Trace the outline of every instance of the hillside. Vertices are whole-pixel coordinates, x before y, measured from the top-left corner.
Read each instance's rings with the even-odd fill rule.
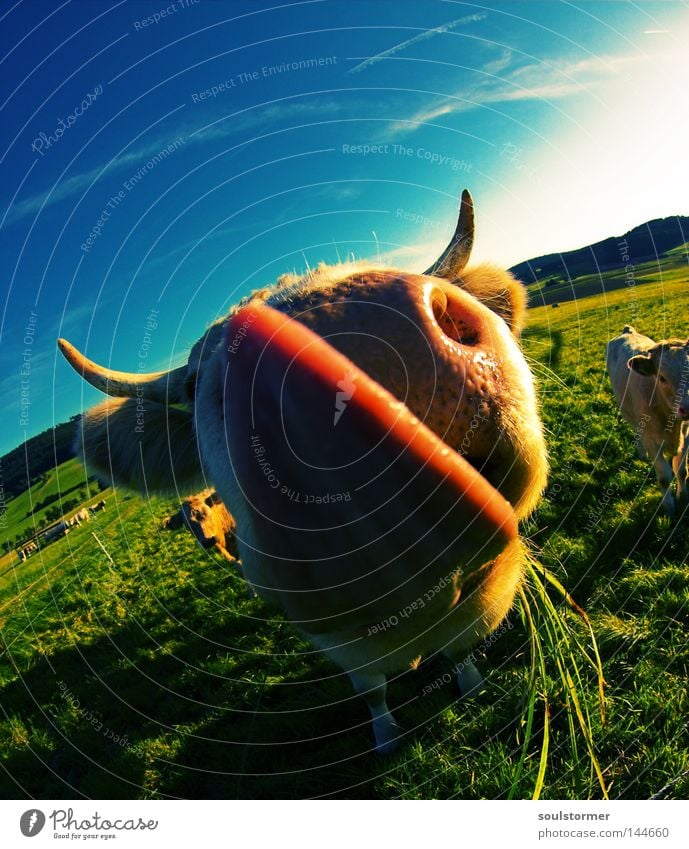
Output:
[[[0,458],[0,480],[2,484],[2,500],[6,502],[26,491],[29,486],[38,481],[40,477],[75,455],[72,449],[78,415],[68,421],[50,428],[21,444]]]
[[[526,284],[567,282],[586,275],[593,275],[613,269],[623,269],[628,265],[636,266],[655,260],[689,241],[689,216],[673,216],[667,218],[651,220],[634,228],[623,235],[610,237],[581,248],[560,253],[553,253],[537,257],[515,265],[510,270],[515,276]]]
[[[0,526],[0,553],[4,553],[16,543],[25,539],[58,519],[64,514],[74,510],[88,500],[99,496],[101,489],[92,476],[89,480],[82,464],[75,459],[71,459],[43,473],[32,486],[7,503],[3,522]]]

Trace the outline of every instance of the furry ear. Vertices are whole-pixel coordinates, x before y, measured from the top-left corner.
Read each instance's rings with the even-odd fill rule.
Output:
[[[628,367],[632,370],[643,376],[651,376],[655,375],[657,370],[655,362],[650,354],[640,354],[630,358],[627,363]]]
[[[136,490],[140,493],[185,493],[197,491],[207,485],[204,479],[190,413],[153,402],[129,398],[111,398],[83,414],[76,444],[77,454],[82,454],[88,470],[108,479],[115,485]]]
[[[472,295],[490,309],[504,319],[514,335],[519,336],[525,322],[528,296],[525,287],[508,272],[495,266],[484,264],[469,270],[453,281],[457,285]]]

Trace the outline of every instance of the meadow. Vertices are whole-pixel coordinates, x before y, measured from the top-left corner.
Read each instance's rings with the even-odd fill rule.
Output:
[[[472,702],[457,701],[445,658],[433,656],[389,681],[389,703],[405,733],[399,752],[384,760],[372,753],[368,713],[339,670],[311,648],[274,610],[248,594],[236,568],[197,546],[189,534],[162,531],[160,523],[174,502],[144,501],[117,491],[108,496],[108,510],[21,566],[7,568],[0,578],[0,796],[51,798],[292,798],[315,797],[385,798],[601,798],[606,791],[610,798],[689,798],[689,644],[689,514],[674,525],[659,511],[660,499],[651,465],[635,457],[631,430],[617,415],[604,367],[605,343],[628,323],[656,338],[686,334],[689,297],[685,273],[658,274],[652,282],[531,312],[523,343],[539,383],[551,461],[550,485],[540,508],[524,529],[536,561],[557,578],[589,617],[605,675],[603,712],[594,664],[575,660],[595,653],[589,629],[551,584],[548,596],[570,628],[568,633],[546,633],[554,627],[525,596],[492,640],[477,649],[478,665],[487,677],[488,690]],[[553,641],[560,643],[565,661],[547,654]],[[573,703],[567,684],[573,677],[580,695]],[[534,633],[545,650],[535,652]],[[602,773],[596,776],[590,747]]]
[[[70,515],[77,510],[77,505],[88,504],[101,498],[99,486],[88,480],[83,467],[76,459],[72,459],[46,473],[26,491],[9,501],[0,532],[0,551],[4,552],[8,541],[28,538],[34,535],[39,527],[50,522],[54,513]],[[4,558],[0,563],[0,570],[7,565]]]

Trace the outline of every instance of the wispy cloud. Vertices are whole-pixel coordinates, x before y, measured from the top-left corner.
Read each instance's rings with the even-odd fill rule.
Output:
[[[596,57],[573,61],[559,59],[530,63],[514,68],[501,77],[494,76],[509,66],[511,57],[506,54],[487,64],[479,80],[418,110],[407,119],[394,122],[388,129],[388,134],[395,135],[413,132],[423,124],[447,115],[469,111],[487,105],[532,100],[558,100],[590,90],[595,90],[624,69],[642,59],[638,54],[609,57]]]
[[[487,16],[486,14],[476,13],[452,21],[434,28],[425,31],[392,47],[373,56],[367,58],[354,67],[349,70],[349,73],[357,73],[387,58],[389,58],[413,45],[431,38],[437,35],[451,31],[462,25],[477,22],[484,20]]]
[[[273,104],[232,115],[224,115],[201,127],[186,122],[145,144],[81,173],[66,178],[50,190],[37,193],[16,203],[9,209],[5,221],[7,225],[37,214],[40,210],[80,194],[98,179],[126,171],[131,171],[163,150],[176,140],[183,139],[186,146],[206,143],[227,138],[235,138],[240,142],[240,133],[250,131],[260,126],[279,124],[283,126],[289,122],[332,115],[351,107],[334,101],[313,100],[308,102],[288,102]]]
[[[87,171],[66,178],[50,190],[35,194],[17,203],[9,210],[5,221],[7,225],[39,212],[42,208],[52,205],[82,192],[101,176],[107,176],[124,170],[128,170],[154,156],[169,145],[173,139],[181,136],[172,134],[157,138],[153,141],[136,149],[98,165]]]

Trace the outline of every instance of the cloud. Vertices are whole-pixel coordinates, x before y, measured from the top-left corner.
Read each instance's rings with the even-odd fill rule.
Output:
[[[96,166],[85,172],[63,179],[52,189],[37,193],[16,203],[8,210],[4,223],[8,225],[35,214],[41,210],[81,193],[102,176],[107,177],[123,171],[132,171],[137,166],[155,156],[177,140],[184,139],[185,145],[206,143],[227,138],[236,138],[239,143],[239,133],[251,130],[259,126],[335,114],[348,107],[334,101],[315,100],[308,102],[289,102],[272,104],[262,108],[253,108],[235,115],[224,115],[200,128],[187,122],[148,143]]]
[[[63,180],[50,190],[35,194],[15,204],[9,209],[5,221],[6,226],[26,217],[38,213],[41,209],[59,202],[82,192],[101,176],[107,176],[126,169],[130,169],[160,152],[179,136],[167,135],[128,153],[118,156],[87,171],[67,178]]]
[[[437,100],[430,105],[418,110],[407,119],[393,122],[387,132],[392,136],[412,132],[422,125],[447,115],[465,112],[488,105],[531,100],[558,100],[598,88],[625,69],[643,59],[638,55],[625,55],[613,57],[593,57],[576,61],[558,59],[529,63],[513,69],[501,78],[494,75],[507,68],[511,60],[507,50],[502,56],[486,64],[479,80],[452,94]]]
[[[452,30],[461,25],[480,21],[486,18],[486,14],[475,13],[452,21],[432,29],[427,30],[384,51],[371,57],[366,58],[363,62],[350,69],[348,73],[357,73],[387,58],[391,57],[412,45],[426,40],[435,36]]]

